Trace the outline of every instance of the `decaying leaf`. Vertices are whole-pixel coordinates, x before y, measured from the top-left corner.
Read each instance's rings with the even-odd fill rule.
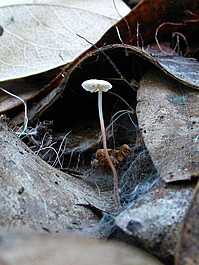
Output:
[[[145,51],[148,53],[146,54],[150,54],[154,60],[154,65],[156,65],[168,75],[182,83],[188,86],[190,86],[194,88],[199,89],[199,64],[197,60],[193,58],[188,58],[181,56],[178,55],[174,53],[172,54],[164,54],[160,51],[155,49],[150,49]]]
[[[3,29],[3,33],[0,38],[0,43],[1,81],[11,79],[32,75],[60,66],[72,61],[91,46],[91,43],[95,43],[104,33],[107,29],[117,22],[119,16],[113,5],[112,1],[109,1],[113,7],[108,9],[110,13],[109,15],[105,11],[105,15],[98,11],[104,3],[97,1],[87,1],[87,8],[83,8],[85,5],[84,1],[80,1],[75,6],[64,4],[58,4],[38,3],[13,5],[0,7],[0,24]],[[123,15],[130,11],[125,4],[120,1],[121,12]],[[78,34],[87,39],[90,43],[79,37]]]
[[[173,185],[169,184],[165,185],[164,181],[160,178],[156,184],[141,198],[133,203],[129,207],[116,217],[116,225],[118,229],[117,237],[122,240],[145,249],[161,259],[167,264],[173,264],[175,252],[176,252],[176,245],[178,241],[179,231],[190,202],[195,185],[194,183],[187,184],[187,183],[175,184]]]
[[[66,90],[68,80],[72,79],[71,77],[76,71],[79,67],[83,68],[83,73],[77,73],[79,74],[78,78],[75,78],[76,82],[75,87],[76,91],[78,91],[81,83],[80,82],[90,78],[100,78],[104,79],[104,75],[106,77],[119,78],[123,80],[129,87],[134,87],[126,80],[129,78],[135,79],[139,82],[140,77],[146,70],[151,68],[151,63],[163,71],[168,75],[184,84],[191,86],[197,89],[199,88],[199,63],[196,61],[181,57],[183,56],[171,55],[168,60],[167,56],[162,56],[161,59],[157,55],[154,50],[154,56],[151,55],[149,51],[138,48],[133,46],[120,44],[114,44],[86,54],[80,61],[75,63],[65,74],[65,77],[62,82],[61,87],[63,87],[62,91]],[[39,110],[36,105],[30,111],[30,119],[34,119],[39,117],[41,113],[51,105],[52,105],[52,101],[46,100],[44,104],[39,104]],[[121,61],[121,56],[123,56],[123,63],[122,68],[119,66]],[[130,72],[131,67],[133,67],[133,72]],[[92,69],[88,65],[88,61],[90,66],[92,65]],[[111,54],[116,55],[113,58]],[[96,70],[101,68],[100,72]],[[96,61],[99,62],[94,66]],[[98,58],[102,60],[100,63]],[[132,66],[132,62],[136,63]],[[125,55],[128,54],[129,58]],[[103,70],[101,65],[103,65]],[[128,77],[127,79],[124,77]]]
[[[167,76],[159,71],[153,69],[142,78],[138,92],[137,99],[138,97],[137,114],[140,128],[146,145],[150,153],[152,159],[158,171],[163,179],[167,182],[179,180],[189,180],[193,177],[199,177],[199,141],[198,137],[199,127],[199,91],[185,87],[171,79]]]
[[[0,210],[1,228],[8,231],[12,228],[25,228],[31,230],[41,231],[45,230],[53,232],[68,231],[81,231],[95,224],[99,221],[97,216],[90,210],[89,205],[93,205],[97,209],[104,209],[102,211],[113,213],[116,209],[114,211],[112,192],[104,191],[99,194],[97,187],[86,184],[82,177],[76,178],[57,170],[46,163],[29,149],[17,136],[13,131],[9,130],[1,119],[0,136],[0,172],[1,190],[0,195],[1,199]]]
[[[133,8],[129,14],[128,14],[109,30],[96,44],[97,47],[102,47],[104,43],[108,44],[112,44],[121,43],[130,44],[139,47],[143,47],[147,45],[155,42],[155,38],[157,29],[164,23],[172,23],[179,22],[175,25],[169,25],[167,24],[158,31],[158,39],[162,37],[167,34],[167,38],[169,34],[171,42],[171,34],[176,31],[180,32],[185,30],[186,34],[186,35],[190,35],[188,24],[192,23],[193,21],[197,22],[199,13],[199,5],[198,1],[192,0],[175,1],[169,0],[156,0],[152,1],[148,0],[143,0]]]
[[[51,70],[41,74],[31,76],[24,78],[16,79],[3,82],[0,83],[0,87],[4,88],[7,91],[11,91],[9,92],[13,93],[26,101],[30,101],[33,98],[39,93],[41,93],[42,87],[44,87],[51,82],[51,80],[57,76],[60,72],[61,68],[57,67],[59,68],[53,69]],[[0,113],[8,111],[14,108],[16,108],[22,103],[19,99],[12,97],[4,92],[0,90]]]
[[[73,65],[65,74],[61,87],[63,87],[64,94],[68,93],[67,89],[71,87],[79,94],[81,90],[81,82],[87,79],[94,78],[106,79],[107,78],[112,78],[113,82],[119,78],[121,80],[129,87],[133,88],[134,84],[128,81],[132,79],[138,82],[143,74],[152,67],[152,63],[166,73],[182,83],[187,84],[195,88],[199,88],[198,80],[199,80],[199,63],[196,61],[192,61],[177,55],[171,55],[169,62],[167,56],[161,58],[162,62],[160,64],[158,56],[151,56],[150,52],[133,46],[120,44],[114,44],[88,53],[80,60]],[[49,107],[43,104],[39,105],[40,109],[35,111],[33,107],[30,111],[30,119],[34,119],[39,117],[39,112],[45,107]],[[176,68],[174,67],[168,71],[170,61],[176,62]],[[46,104],[52,105],[47,99]],[[193,77],[194,68],[196,70],[194,78]],[[179,78],[181,71],[184,74]],[[182,69],[186,66],[186,72]],[[116,84],[114,87],[120,86]],[[34,116],[36,112],[38,116]]]
[[[196,187],[194,194],[185,218],[182,227],[180,236],[180,240],[177,253],[176,254],[176,265],[185,265],[189,264],[196,265],[199,263],[199,231],[198,227],[199,211],[199,181]]]

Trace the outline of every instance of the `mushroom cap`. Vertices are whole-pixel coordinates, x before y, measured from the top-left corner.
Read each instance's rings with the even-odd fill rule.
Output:
[[[82,87],[87,91],[92,92],[90,93],[97,92],[100,90],[104,92],[107,92],[110,88],[111,90],[112,86],[108,81],[96,79],[89,79],[91,80],[87,80],[82,83]]]

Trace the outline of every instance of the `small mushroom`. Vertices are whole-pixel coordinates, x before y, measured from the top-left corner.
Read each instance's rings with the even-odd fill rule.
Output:
[[[114,190],[115,202],[118,207],[119,209],[120,207],[120,202],[118,188],[118,179],[117,172],[114,165],[113,164],[108,153],[106,137],[104,122],[103,116],[102,105],[102,92],[106,92],[113,87],[112,86],[109,82],[108,82],[104,80],[92,79],[88,80],[87,80],[82,83],[82,87],[87,91],[92,92],[90,93],[97,92],[98,92],[98,107],[100,123],[102,136],[103,147],[106,159],[112,171],[114,179]]]

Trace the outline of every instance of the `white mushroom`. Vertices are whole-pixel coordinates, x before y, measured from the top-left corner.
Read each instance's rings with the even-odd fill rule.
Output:
[[[111,169],[113,174],[114,180],[114,191],[116,206],[117,204],[118,208],[120,207],[120,203],[118,189],[118,181],[117,172],[112,162],[108,153],[107,146],[106,136],[104,123],[102,107],[102,92],[106,92],[113,87],[112,86],[109,82],[108,82],[104,80],[92,79],[88,80],[87,80],[82,83],[82,87],[87,91],[92,92],[90,93],[97,92],[98,92],[98,107],[100,123],[102,136],[103,147],[106,158]]]

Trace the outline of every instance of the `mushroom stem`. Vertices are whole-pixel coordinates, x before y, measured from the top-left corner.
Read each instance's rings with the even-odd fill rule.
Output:
[[[114,180],[114,192],[115,202],[118,207],[119,209],[120,207],[120,202],[118,188],[118,179],[117,172],[114,165],[113,164],[108,153],[107,146],[106,135],[104,123],[102,107],[102,90],[99,89],[98,92],[98,107],[100,123],[102,136],[103,147],[105,155],[105,156],[112,171]]]

